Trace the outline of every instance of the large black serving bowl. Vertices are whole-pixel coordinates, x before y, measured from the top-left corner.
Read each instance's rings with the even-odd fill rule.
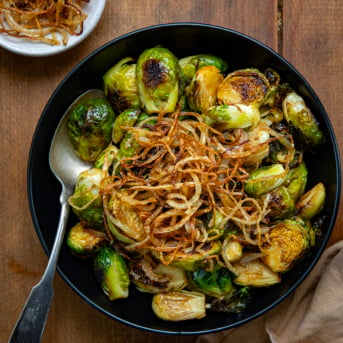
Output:
[[[159,333],[174,334],[201,334],[223,330],[237,326],[255,318],[271,309],[293,292],[312,270],[323,251],[333,228],[339,203],[341,180],[339,154],[335,137],[329,118],[316,94],[308,83],[293,66],[271,49],[257,41],[240,33],[225,28],[200,24],[177,23],[161,25],[146,28],[124,35],[109,42],[92,53],[77,65],[65,78],[52,95],[42,114],[33,137],[28,166],[28,195],[33,222],[44,250],[49,254],[53,243],[60,212],[59,198],[61,187],[50,170],[48,160],[49,147],[57,125],[63,114],[75,98],[88,89],[102,87],[102,76],[112,66],[123,57],[131,56],[136,57],[146,48],[162,45],[170,49],[178,58],[199,53],[210,53],[220,56],[228,61],[231,70],[250,67],[270,67],[276,69],[280,74],[282,81],[289,82],[298,93],[302,96],[317,118],[327,139],[325,144],[305,157],[309,172],[309,187],[319,181],[324,182],[327,190],[327,198],[323,212],[326,216],[325,227],[310,255],[290,272],[284,275],[281,283],[266,289],[260,289],[255,292],[254,299],[248,308],[241,314],[223,314],[209,312],[204,319],[179,322],[166,322],[157,318],[151,310],[151,295],[142,293],[132,288],[128,299],[111,302],[102,292],[95,280],[91,261],[79,259],[73,256],[63,246],[58,265],[58,271],[64,280],[86,301],[100,311],[112,318],[135,327]],[[72,215],[68,225],[72,225],[75,219]]]

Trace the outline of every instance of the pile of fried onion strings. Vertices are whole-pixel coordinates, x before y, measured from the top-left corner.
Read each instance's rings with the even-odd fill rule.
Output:
[[[67,45],[70,35],[81,35],[83,31],[83,25],[88,15],[82,10],[82,2],[89,2],[89,0],[1,0],[0,5],[0,33],[5,33],[10,36],[26,38],[30,40],[45,43],[56,46],[63,44]]]
[[[260,224],[268,213],[268,198],[261,202],[244,194],[244,181],[250,176],[243,166],[249,156],[253,155],[261,147],[243,139],[243,130],[235,130],[227,136],[204,123],[200,115],[192,112],[186,113],[175,113],[171,116],[158,116],[155,124],[149,124],[151,117],[137,126],[126,128],[142,148],[137,155],[120,160],[120,176],[113,175],[104,179],[102,184],[103,204],[108,222],[122,229],[130,242],[126,246],[127,251],[149,251],[156,255],[165,264],[171,263],[178,252],[186,253],[196,251],[205,255],[208,242],[217,239],[221,235],[215,222],[218,216],[234,222],[241,228],[246,240],[251,244],[259,246],[264,233]],[[206,228],[203,221],[204,217],[212,218],[208,226],[214,230]]]

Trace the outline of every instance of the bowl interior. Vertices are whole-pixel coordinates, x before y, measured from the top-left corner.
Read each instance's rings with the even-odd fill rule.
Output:
[[[309,171],[309,184],[314,184],[321,180],[327,186],[327,200],[323,211],[326,215],[326,230],[318,240],[310,255],[290,272],[284,275],[281,284],[265,289],[256,290],[253,302],[242,314],[228,314],[208,313],[205,319],[175,323],[158,320],[151,310],[151,296],[140,292],[132,288],[128,299],[110,302],[100,289],[95,281],[91,262],[79,259],[71,255],[64,246],[62,250],[58,266],[58,270],[66,282],[86,301],[107,315],[124,323],[143,329],[155,332],[173,334],[203,334],[233,327],[255,318],[276,305],[294,290],[309,273],[319,258],[327,242],[334,225],[339,201],[340,187],[340,165],[335,136],[326,112],[311,87],[297,71],[286,61],[272,50],[260,43],[239,33],[224,28],[198,24],[184,24],[180,23],[155,26],[133,32],[112,41],[95,51],[71,71],[52,95],[41,116],[34,135],[29,158],[28,173],[28,193],[32,218],[38,235],[44,249],[49,254],[55,234],[60,211],[59,197],[61,189],[60,185],[51,172],[48,163],[49,148],[54,132],[61,117],[72,101],[85,90],[92,88],[102,88],[102,75],[121,58],[129,56],[137,57],[142,50],[158,45],[162,45],[170,49],[178,58],[199,53],[211,53],[222,57],[227,61],[231,70],[250,67],[272,67],[278,71],[283,82],[289,82],[296,91],[302,96],[317,118],[328,141],[313,153],[305,156]],[[70,227],[76,220],[72,214],[69,219]]]

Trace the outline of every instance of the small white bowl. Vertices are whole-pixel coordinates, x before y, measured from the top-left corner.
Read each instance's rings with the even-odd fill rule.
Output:
[[[81,35],[70,35],[66,45],[62,44],[58,46],[50,45],[50,44],[33,41],[29,39],[10,36],[5,33],[0,33],[0,46],[12,52],[23,55],[30,56],[48,56],[57,54],[67,50],[75,46],[84,40],[91,33],[98,23],[104,10],[106,4],[106,0],[90,0],[92,1],[83,4],[83,9],[87,16],[83,27],[83,31]]]

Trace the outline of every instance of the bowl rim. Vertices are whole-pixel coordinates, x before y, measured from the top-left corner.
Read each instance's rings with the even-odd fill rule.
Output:
[[[47,256],[50,256],[50,251],[44,238],[39,223],[38,218],[34,204],[32,182],[32,162],[37,139],[43,123],[46,119],[47,112],[56,96],[67,81],[74,73],[91,59],[98,55],[102,51],[117,42],[146,31],[158,30],[162,28],[183,27],[200,27],[223,31],[227,32],[261,47],[273,55],[296,74],[314,99],[319,107],[321,113],[323,113],[322,120],[325,121],[333,148],[333,153],[336,165],[336,188],[333,212],[323,242],[317,250],[314,257],[303,275],[299,276],[297,280],[279,299],[255,314],[231,324],[208,330],[186,331],[177,331],[156,329],[140,325],[121,318],[107,311],[90,299],[77,288],[66,275],[61,268],[57,264],[57,271],[73,291],[77,293],[80,297],[97,310],[109,317],[129,326],[146,331],[160,334],[177,335],[200,335],[217,332],[237,327],[254,319],[269,311],[290,296],[309,274],[317,263],[327,245],[336,221],[339,205],[341,193],[341,166],[340,155],[334,130],[329,117],[325,109],[320,100],[309,83],[295,67],[280,54],[264,43],[246,34],[222,26],[193,22],[170,22],[172,23],[159,24],[143,27],[129,32],[112,39],[98,47],[75,65],[65,76],[52,93],[39,118],[34,132],[29,152],[27,172],[27,192],[28,196],[30,213],[35,230],[41,244]]]

